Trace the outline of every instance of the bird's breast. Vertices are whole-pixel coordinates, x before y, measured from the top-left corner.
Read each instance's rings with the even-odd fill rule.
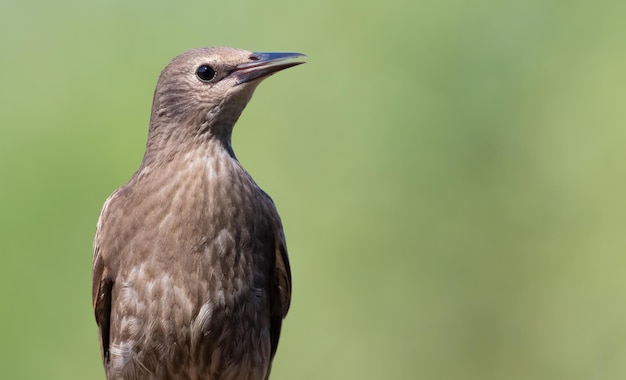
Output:
[[[248,175],[230,162],[204,158],[194,162],[189,162],[163,176],[160,185],[148,181],[156,172],[150,172],[125,192],[125,213],[116,216],[128,229],[117,231],[117,239],[113,242],[121,254],[116,282],[113,289],[111,353],[112,361],[122,368],[135,361],[142,366],[159,366],[160,358],[170,358],[174,364],[176,358],[205,358],[220,355],[253,359],[237,347],[256,347],[261,353],[269,350],[269,301],[266,292],[274,244],[263,195]],[[217,357],[211,361],[219,362]]]

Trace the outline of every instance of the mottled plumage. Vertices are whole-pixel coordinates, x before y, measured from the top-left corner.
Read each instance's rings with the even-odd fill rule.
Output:
[[[98,222],[94,248],[93,275],[93,300],[107,379],[163,379],[256,380],[267,379],[278,342],[282,320],[290,307],[291,277],[281,222],[271,198],[261,190],[236,159],[231,146],[232,128],[261,80],[274,72],[301,63],[299,54],[277,53],[256,53],[230,48],[202,48],[188,51],[175,58],[161,73],[155,92],[146,152],[140,167],[127,184],[114,192],[105,202]]]

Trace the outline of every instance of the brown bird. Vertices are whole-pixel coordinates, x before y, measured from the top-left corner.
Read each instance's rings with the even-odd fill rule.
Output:
[[[98,221],[94,245],[92,296],[96,320],[99,328],[101,349],[107,379],[164,379],[255,380],[268,378],[280,335],[282,321],[289,308],[291,296],[291,275],[281,221],[271,198],[262,191],[237,160],[231,146],[231,135],[234,125],[260,82],[277,71],[303,63],[304,55],[296,53],[257,53],[225,47],[193,49],[174,58],[161,73],[155,90],[146,150],[140,167],[126,185],[116,190],[105,202]]]

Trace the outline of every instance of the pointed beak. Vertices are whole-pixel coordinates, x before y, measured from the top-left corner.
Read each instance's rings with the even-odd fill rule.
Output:
[[[308,57],[304,54],[298,53],[268,52],[253,53],[250,57],[250,61],[237,66],[231,75],[238,76],[238,85],[258,79],[263,79],[281,70],[305,63],[304,59]]]

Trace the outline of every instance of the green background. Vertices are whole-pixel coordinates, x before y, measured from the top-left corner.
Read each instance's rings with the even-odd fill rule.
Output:
[[[160,70],[177,54],[193,46],[224,45],[259,51],[297,51],[309,54],[309,63],[276,75],[260,86],[234,131],[234,146],[240,160],[277,204],[285,225],[294,277],[293,299],[274,366],[272,379],[625,379],[626,367],[626,1],[411,1],[171,1],[1,1],[0,8],[0,379],[104,379],[91,303],[91,246],[97,218],[105,198],[132,175],[143,155],[153,89]]]

